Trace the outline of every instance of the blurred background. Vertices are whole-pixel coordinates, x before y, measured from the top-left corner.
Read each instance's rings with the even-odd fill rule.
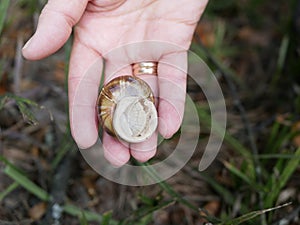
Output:
[[[178,224],[182,225],[219,224],[286,224],[295,225],[300,223],[300,88],[300,0],[277,1],[251,0],[229,1],[211,0],[196,30],[191,49],[208,64],[221,84],[225,98],[228,112],[228,124],[224,143],[218,157],[208,169],[203,172],[198,171],[198,165],[202,150],[207,142],[210,117],[207,103],[201,90],[190,77],[188,84],[188,92],[196,104],[200,120],[204,128],[199,138],[198,150],[188,164],[172,178],[158,184],[144,187],[132,187],[116,184],[100,176],[89,167],[81,156],[70,135],[68,120],[67,87],[68,60],[72,41],[72,37],[59,52],[43,60],[32,62],[24,60],[21,55],[22,46],[35,30],[39,14],[46,0],[0,0],[0,7],[0,224],[102,224],[165,225]],[[176,142],[180,135],[175,135],[169,142]],[[149,162],[150,164],[160,160],[159,155]]]

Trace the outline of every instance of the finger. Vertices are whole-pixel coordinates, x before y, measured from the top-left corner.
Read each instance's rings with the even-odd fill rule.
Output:
[[[86,7],[88,0],[74,0],[70,1],[66,0],[49,0],[48,2],[42,11],[39,20],[36,32],[32,37],[25,45],[23,49],[23,53],[24,57],[28,59],[35,60],[43,58],[57,51],[66,42],[70,35],[73,27],[80,19]]]
[[[103,68],[101,56],[96,52],[86,47],[75,39],[71,55],[69,77],[69,103],[71,132],[75,141],[81,149],[88,148],[94,144],[98,137],[98,129],[96,115],[96,105],[98,94],[99,85]]]
[[[121,142],[114,137],[113,137],[105,132],[103,134],[103,141],[104,157],[113,165],[117,167],[121,167],[122,166],[128,162],[130,158],[129,147],[129,145],[125,143]]]
[[[131,144],[130,147],[131,155],[137,160],[141,162],[145,162],[152,158],[156,153],[157,149],[157,143],[158,135],[156,131],[149,139],[141,143]]]
[[[166,138],[171,138],[179,128],[181,124],[183,117],[185,101],[186,87],[187,56],[187,52],[177,52],[163,56],[158,65],[158,72],[159,94],[159,104],[158,108],[159,118],[159,125],[158,129],[162,136]]]
[[[132,156],[137,160],[141,162],[145,162],[152,158],[156,153],[157,148],[157,144],[158,134],[156,131],[149,139],[143,142],[139,143],[131,144],[130,147],[130,151]],[[144,80],[150,87],[153,93],[154,97],[157,97],[158,93],[157,76],[149,75],[138,75],[138,77]]]
[[[130,64],[127,64],[115,63],[110,60],[106,60],[105,67],[105,71],[104,84],[108,83],[111,80],[117,77],[127,75],[132,75],[132,69]]]
[[[121,142],[116,138],[108,134],[104,131],[103,136],[104,157],[112,164],[118,167],[119,167],[127,163],[130,158],[129,145],[129,144]],[[131,75],[131,66],[127,65],[124,66],[107,61],[106,63],[105,72],[104,84],[108,83],[108,82],[116,77],[123,75]]]

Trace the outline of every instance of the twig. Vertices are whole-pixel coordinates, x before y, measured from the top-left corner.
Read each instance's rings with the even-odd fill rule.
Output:
[[[232,97],[234,106],[235,106],[240,113],[241,118],[243,123],[244,124],[248,139],[253,156],[253,160],[256,173],[256,178],[258,183],[262,185],[262,173],[259,159],[258,154],[258,149],[256,143],[256,139],[247,116],[246,111],[240,100],[236,86],[232,81],[231,76],[227,71],[225,71],[223,67],[215,58],[203,44],[198,34],[195,34],[195,39],[196,37],[197,42],[203,50],[208,58],[218,69],[221,73],[229,88],[230,93]],[[263,197],[261,192],[259,192],[259,205],[260,209],[263,209],[264,207],[263,201]],[[263,215],[261,215],[261,223],[262,225],[266,225],[266,217],[263,213]]]

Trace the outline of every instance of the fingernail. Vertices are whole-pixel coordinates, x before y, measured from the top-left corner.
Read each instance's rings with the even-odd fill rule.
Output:
[[[22,49],[24,50],[29,47],[30,44],[32,40],[32,38],[30,38],[23,47]]]

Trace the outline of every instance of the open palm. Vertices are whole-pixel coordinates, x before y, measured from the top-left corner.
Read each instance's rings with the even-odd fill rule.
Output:
[[[135,0],[49,0],[41,14],[36,32],[23,49],[23,56],[32,60],[40,59],[57,51],[68,39],[72,31],[73,26],[76,25],[74,40],[71,56],[69,74],[69,100],[70,118],[72,134],[79,147],[87,148],[93,145],[98,137],[98,130],[96,116],[96,103],[103,66],[105,60],[104,83],[117,76],[132,74],[131,64],[140,61],[158,61],[158,73],[159,85],[146,75],[141,77],[148,81],[155,93],[159,94],[158,112],[159,116],[159,124],[158,131],[166,138],[171,137],[178,129],[181,123],[184,109],[185,95],[184,91],[175,93],[170,90],[170,83],[175,84],[181,90],[185,90],[186,82],[185,70],[187,58],[186,51],[189,47],[195,27],[206,5],[207,0],[145,0],[141,1]],[[111,163],[118,166],[122,165],[128,161],[130,154],[138,160],[145,161],[152,157],[156,153],[157,134],[153,135],[150,139],[142,143],[129,145],[120,142],[104,132],[103,137],[104,154]],[[179,48],[169,48],[171,43]],[[139,43],[137,49],[133,43]],[[179,64],[180,69],[176,66],[171,66]]]

